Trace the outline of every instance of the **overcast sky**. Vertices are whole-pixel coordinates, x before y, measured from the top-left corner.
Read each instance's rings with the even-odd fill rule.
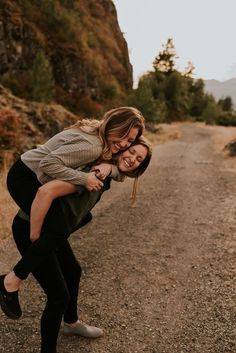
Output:
[[[177,54],[179,58],[177,61],[178,68],[182,71],[190,60],[195,65],[195,78],[216,79],[222,81],[236,76],[236,0],[113,0],[117,10],[120,27],[128,44],[130,59],[134,72],[134,80],[137,81],[138,77],[147,71],[152,70],[152,62],[161,50],[169,37],[173,38]]]

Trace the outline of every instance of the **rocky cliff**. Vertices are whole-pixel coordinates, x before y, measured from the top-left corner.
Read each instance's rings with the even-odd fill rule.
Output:
[[[119,27],[115,6],[111,0],[33,0],[29,1],[19,0],[1,0],[0,13],[0,82],[11,89],[18,96],[28,99],[30,95],[33,65],[37,54],[42,51],[45,55],[51,67],[55,83],[54,100],[76,112],[82,111],[88,114],[98,114],[103,110],[119,104],[123,101],[125,96],[132,86],[132,68],[129,61],[127,44]]]
[[[33,102],[30,102],[15,96],[7,89],[0,84],[0,170],[6,156],[11,158],[15,156],[19,156],[22,152],[35,147],[38,144],[45,142],[49,138],[60,131],[64,128],[73,124],[81,118],[67,110],[63,106],[56,104],[49,104]]]

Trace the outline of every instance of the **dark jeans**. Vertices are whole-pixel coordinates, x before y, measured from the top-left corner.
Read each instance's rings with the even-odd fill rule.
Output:
[[[23,258],[15,265],[13,270],[20,279],[26,279],[30,272],[37,268],[52,254],[54,250],[61,247],[65,242],[71,232],[70,227],[64,214],[60,203],[60,199],[53,200],[53,202],[48,212],[43,225],[41,234],[39,239],[32,243],[25,249]],[[25,213],[29,215],[31,206],[38,189],[41,185],[36,176],[21,160],[17,160],[11,168],[8,174],[7,181],[8,190],[16,203]]]
[[[65,239],[59,248],[51,253],[46,262],[39,264],[41,265],[33,270],[33,275],[39,283],[47,296],[47,302],[41,318],[41,353],[56,353],[56,344],[62,318],[64,314],[64,321],[68,323],[72,323],[77,321],[77,302],[81,272],[81,268],[74,255],[68,241]],[[31,246],[30,235],[30,223],[17,216],[14,219],[12,227],[13,235],[19,251],[23,256]]]

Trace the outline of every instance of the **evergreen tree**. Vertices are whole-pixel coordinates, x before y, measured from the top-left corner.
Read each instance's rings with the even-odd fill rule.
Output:
[[[158,102],[156,98],[153,97],[153,80],[152,75],[146,74],[139,80],[139,84],[137,89],[133,90],[132,94],[128,98],[128,105],[135,106],[142,111],[145,116],[147,121],[153,123],[159,123],[165,121],[165,115],[163,116],[164,107]]]
[[[54,0],[40,0],[39,3],[40,6],[42,10],[45,15],[50,17],[50,18],[55,16],[56,8],[56,1]]]
[[[30,95],[30,99],[37,101],[43,101],[47,102],[51,100],[52,100],[53,96],[54,86],[54,81],[52,71],[50,64],[45,55],[41,50],[36,56],[35,61],[34,59],[31,75],[31,80],[30,84],[31,90]]]
[[[177,58],[174,44],[172,38],[168,38],[167,43],[164,45],[163,46],[164,48],[162,52],[160,52],[158,56],[154,59],[153,66],[156,71],[164,72],[168,73],[173,72],[176,68],[175,59]]]
[[[190,88],[189,86],[190,98],[190,115],[194,117],[198,120],[202,120],[202,119],[198,117],[201,117],[204,110],[206,108],[208,99],[204,91],[204,82],[201,78],[197,80],[191,80],[192,82]]]
[[[170,121],[184,120],[188,116],[189,106],[189,99],[188,95],[187,82],[182,75],[177,70],[167,76],[166,81],[165,90],[165,94],[167,109],[167,120]]]
[[[191,61],[188,61],[187,66],[184,71],[183,74],[184,77],[191,78],[193,76],[193,72],[195,68],[195,67]]]
[[[218,104],[222,109],[224,111],[226,111],[231,112],[233,109],[233,105],[232,98],[229,96],[226,97],[221,99],[219,99]]]
[[[215,124],[221,112],[221,109],[218,104],[217,106],[214,96],[210,94],[206,94],[206,106],[202,114],[203,120],[204,121],[208,124]]]

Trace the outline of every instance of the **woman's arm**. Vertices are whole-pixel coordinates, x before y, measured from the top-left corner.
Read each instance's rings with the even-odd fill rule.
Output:
[[[99,179],[104,180],[105,180],[106,177],[109,176],[116,181],[121,182],[123,182],[125,178],[125,175],[121,173],[116,165],[104,162],[92,167],[92,170],[96,171],[96,175]]]
[[[44,173],[49,178],[55,180],[60,180],[68,182],[72,184],[84,186],[90,191],[92,189],[88,181],[88,174],[79,169],[79,167],[83,167],[90,164],[98,158],[102,151],[101,147],[96,144],[94,144],[81,137],[81,139],[75,143],[68,138],[67,144],[65,142],[60,146],[53,150],[41,159],[39,166],[40,171]],[[94,179],[92,180],[93,185],[102,187],[101,183],[93,174]],[[42,184],[44,181],[42,178]]]
[[[31,241],[35,241],[39,238],[43,222],[48,211],[52,203],[55,198],[67,195],[76,192],[77,189],[75,185],[59,180],[54,180],[45,184],[39,188],[31,207],[30,218],[30,226],[31,228],[30,233],[30,237]]]

